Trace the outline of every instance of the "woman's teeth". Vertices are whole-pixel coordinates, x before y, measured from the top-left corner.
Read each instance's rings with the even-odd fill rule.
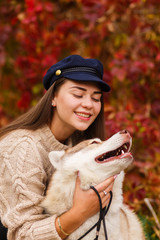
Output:
[[[82,117],[89,118],[90,116],[90,114],[79,113],[75,113],[78,115]]]

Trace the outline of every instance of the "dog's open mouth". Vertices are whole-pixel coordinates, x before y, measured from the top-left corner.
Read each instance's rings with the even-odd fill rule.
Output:
[[[125,143],[120,147],[112,151],[107,152],[100,155],[96,157],[95,161],[99,163],[100,163],[112,160],[113,157],[118,157],[116,156],[120,157],[119,156],[129,152],[130,147],[130,143],[128,142]]]

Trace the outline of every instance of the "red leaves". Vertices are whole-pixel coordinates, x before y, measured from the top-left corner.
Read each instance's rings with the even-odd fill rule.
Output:
[[[138,204],[139,202],[142,203],[144,198],[146,197],[146,191],[142,183],[143,180],[142,179],[137,173],[133,173],[129,174],[126,174],[124,186],[125,193],[124,196],[124,202],[128,204],[134,208],[134,209],[139,210],[139,206],[140,207]],[[128,189],[127,187],[128,185]]]
[[[156,61],[160,61],[160,52],[159,52],[156,57]]]
[[[67,35],[72,33],[73,34],[76,30],[76,33],[79,28],[80,30],[82,25],[78,22],[80,21],[74,20],[72,21],[64,20],[62,21],[58,24],[56,29],[57,33],[57,34],[61,34],[66,37],[69,36]]]
[[[151,168],[155,167],[155,163],[150,162],[146,162],[134,161],[133,165],[134,163],[134,167],[135,166],[141,169],[142,169],[143,172],[145,172],[145,171],[150,169]]]
[[[156,99],[152,102],[151,107],[151,113],[154,117],[158,118],[160,115],[160,100],[158,99]]]
[[[23,93],[22,94],[21,98],[17,103],[17,105],[20,110],[24,110],[29,108],[31,100],[31,94],[29,92],[25,92]]]
[[[25,0],[26,6],[27,11],[32,12],[34,10],[35,4],[35,0]]]
[[[95,6],[96,5],[98,5],[102,3],[98,0],[80,0],[83,6],[91,7],[91,8]]]
[[[1,45],[0,48],[0,66],[3,66],[5,64],[6,56],[4,49]]]
[[[53,11],[54,6],[53,6],[52,2],[46,1],[44,5],[44,10],[45,10],[50,13],[54,12]]]
[[[126,74],[126,73],[125,69],[116,67],[114,67],[111,72],[113,76],[114,77],[116,77],[120,82],[121,80],[121,82],[125,80]]]

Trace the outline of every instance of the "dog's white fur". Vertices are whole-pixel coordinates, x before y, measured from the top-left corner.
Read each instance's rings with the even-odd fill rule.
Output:
[[[89,189],[90,186],[96,185],[111,176],[119,174],[115,180],[113,190],[113,199],[109,210],[105,218],[108,236],[108,240],[140,240],[145,239],[143,233],[140,223],[137,217],[127,206],[123,204],[122,186],[124,175],[123,170],[130,165],[133,159],[131,153],[125,153],[113,158],[112,161],[104,161],[102,164],[95,161],[96,157],[106,152],[115,150],[121,146],[126,142],[130,142],[131,146],[131,138],[128,132],[119,132],[106,141],[102,142],[98,139],[87,140],[80,143],[74,147],[70,148],[65,151],[54,151],[49,154],[50,160],[56,170],[51,179],[45,198],[41,204],[50,214],[60,215],[71,208],[74,191],[77,171],[80,171],[81,189]],[[98,213],[90,218],[66,239],[75,240],[81,236],[97,222],[100,214]],[[83,239],[88,240],[94,240],[96,233],[96,229],[94,229]],[[105,240],[103,227],[100,229],[99,240]]]

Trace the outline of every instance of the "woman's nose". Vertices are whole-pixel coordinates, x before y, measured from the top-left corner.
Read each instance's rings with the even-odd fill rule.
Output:
[[[93,103],[91,98],[89,97],[87,97],[83,99],[82,106],[88,108],[92,108],[93,107]]]

